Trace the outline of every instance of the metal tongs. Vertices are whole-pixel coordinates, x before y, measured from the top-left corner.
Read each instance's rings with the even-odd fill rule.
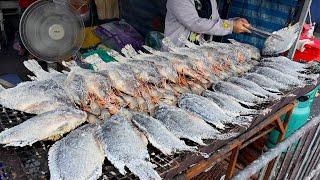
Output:
[[[283,41],[283,38],[279,35],[273,34],[269,32],[262,30],[252,26],[250,26],[249,29],[250,30],[254,33],[263,37],[267,38],[271,36],[272,37],[277,39],[281,41]]]

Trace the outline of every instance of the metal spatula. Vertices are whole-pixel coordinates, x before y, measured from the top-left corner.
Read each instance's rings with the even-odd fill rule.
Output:
[[[281,36],[277,35],[271,33],[257,28],[252,26],[251,25],[249,29],[254,33],[263,37],[267,37],[266,38],[271,36],[277,39],[282,41],[283,39]]]

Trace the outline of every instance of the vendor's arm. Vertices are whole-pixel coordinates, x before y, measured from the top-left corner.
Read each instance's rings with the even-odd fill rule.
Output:
[[[222,36],[230,34],[234,31],[232,30],[237,30],[236,33],[244,32],[245,29],[241,27],[241,28],[234,27],[235,25],[238,26],[243,26],[244,21],[234,20],[222,20],[218,14],[219,13],[214,13],[212,14],[217,14],[217,17],[212,17],[212,19],[200,18],[196,10],[193,0],[168,0],[167,9],[171,11],[178,21],[188,29],[193,32],[203,34],[215,35]],[[217,9],[213,9],[213,11],[217,11]]]

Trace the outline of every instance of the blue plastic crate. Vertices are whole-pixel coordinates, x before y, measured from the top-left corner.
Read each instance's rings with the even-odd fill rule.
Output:
[[[5,74],[7,75],[2,75],[1,74],[0,79],[2,79],[14,85],[16,85],[22,82],[22,81],[18,75],[14,74]]]
[[[294,13],[299,4],[297,0],[272,0],[268,1],[264,0],[233,0],[230,7],[228,15],[229,18],[237,17],[241,17],[245,18],[254,26],[261,29],[271,32],[275,31],[287,26],[289,21],[293,19]],[[259,48],[263,47],[265,40],[266,39],[256,35],[240,34],[233,34],[224,39],[232,38],[245,43],[251,44]]]
[[[314,0],[312,3],[311,9],[312,19],[312,20],[318,24],[320,24],[320,13],[319,9],[320,5],[320,0]]]

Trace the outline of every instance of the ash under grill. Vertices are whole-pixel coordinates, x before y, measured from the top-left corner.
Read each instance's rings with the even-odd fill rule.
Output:
[[[53,142],[38,142],[31,146],[21,148],[5,147],[0,147],[0,180],[13,179],[15,178],[20,179],[49,179],[50,175],[48,165],[48,153],[49,149]],[[149,145],[148,150],[151,158],[151,162],[157,166],[156,170],[161,174],[168,171],[179,164],[177,160],[180,159],[178,155],[172,156],[167,156],[165,155],[155,148]],[[6,129],[17,125],[23,122],[28,119],[32,118],[34,115],[29,114],[5,108],[0,105],[0,132]],[[99,179],[111,179],[128,180],[139,179],[131,173],[129,173],[125,176],[121,175],[118,171],[109,161],[105,160],[103,168],[103,176]]]

